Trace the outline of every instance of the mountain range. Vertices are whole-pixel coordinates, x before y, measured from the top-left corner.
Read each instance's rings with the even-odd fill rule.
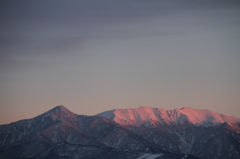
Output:
[[[102,116],[112,120],[122,125],[127,125],[141,127],[156,127],[159,125],[169,125],[188,124],[192,124],[201,126],[212,126],[221,124],[225,122],[229,124],[233,123],[240,122],[240,119],[221,114],[216,113],[208,110],[201,110],[188,108],[184,108],[171,110],[166,110],[158,108],[154,108],[143,106],[142,107],[134,109],[116,109],[97,114],[97,116]]]
[[[221,158],[228,159],[235,159],[240,158],[240,119],[217,113],[207,110],[202,110],[187,108],[169,110],[147,107],[142,107],[134,109],[116,109],[108,111],[92,116],[78,115],[73,113],[63,106],[58,106],[34,118],[22,120],[8,124],[0,125],[0,158],[7,159],[28,159],[32,158],[47,159],[129,159],[210,159],[217,159]]]

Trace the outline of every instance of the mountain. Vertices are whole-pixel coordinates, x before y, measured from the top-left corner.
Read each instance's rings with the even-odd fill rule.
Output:
[[[28,159],[32,158],[47,159],[123,159],[127,158],[132,159],[157,158],[166,159],[170,158],[177,159],[198,159],[195,156],[182,153],[178,151],[165,148],[158,144],[151,142],[139,134],[134,132],[127,128],[109,119],[98,116],[87,116],[74,114],[63,106],[58,106],[34,118],[19,121],[4,125],[0,125],[0,158],[9,159]]]
[[[212,159],[217,159],[222,158],[227,159],[240,158],[240,119],[217,113],[207,110],[201,110],[188,108],[184,108],[171,110],[167,110],[156,108],[144,107],[133,109],[116,109],[97,114],[97,116],[101,116],[109,119],[121,125],[142,137],[148,141],[161,146],[161,148],[170,149],[178,152],[195,155],[203,159],[211,158]]]
[[[167,110],[142,106],[142,107],[134,109],[116,109],[97,114],[97,116],[100,116],[105,117],[114,121],[122,125],[139,126],[151,127],[155,127],[158,125],[167,125],[188,124],[201,125],[208,126],[219,125],[226,122],[230,124],[233,123],[239,122],[240,124],[240,120],[239,118],[231,117],[226,115],[220,114],[207,110],[201,110],[188,108],[184,108],[171,110]]]
[[[218,158],[231,159],[240,158],[240,119],[217,113],[207,110],[200,110],[188,108],[169,110],[147,107],[142,107],[134,109],[115,109],[92,116],[78,115],[73,113],[63,106],[58,106],[32,119],[27,119],[4,125],[0,125],[0,158],[7,159],[28,159],[32,158],[45,159],[142,159],[195,159],[199,158],[204,159],[220,159]]]

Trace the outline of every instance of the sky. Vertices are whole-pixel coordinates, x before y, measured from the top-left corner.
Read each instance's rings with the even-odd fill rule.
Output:
[[[147,106],[166,109],[178,109],[184,107],[189,107],[199,109],[207,109],[220,113],[240,118],[240,2],[236,0],[166,0],[70,0],[38,0],[1,0],[0,7],[0,124],[5,124],[22,119],[32,118],[49,110],[58,105],[63,105],[76,114],[93,115],[105,111],[118,108],[136,108],[142,106]]]

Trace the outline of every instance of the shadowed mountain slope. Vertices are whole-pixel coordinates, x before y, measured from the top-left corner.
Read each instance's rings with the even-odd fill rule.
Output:
[[[58,106],[34,118],[20,121],[0,126],[0,158],[10,159],[15,158],[26,158],[55,159],[53,158],[62,159],[95,159],[130,158],[135,159],[140,158],[145,155],[151,156],[153,158],[172,158],[181,159],[186,156],[189,159],[193,159],[197,157],[181,153],[175,153],[175,151],[167,150],[162,149],[160,145],[150,142],[141,136],[113,121],[103,117],[91,116],[77,115],[62,106]]]

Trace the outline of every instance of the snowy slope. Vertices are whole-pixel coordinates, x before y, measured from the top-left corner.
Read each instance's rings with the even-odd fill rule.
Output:
[[[98,114],[96,115],[99,116],[105,117],[114,121],[122,125],[142,126],[153,127],[154,127],[160,124],[182,124],[187,123],[191,124],[209,126],[214,125],[218,125],[226,122],[229,123],[235,123],[240,122],[240,119],[238,118],[216,113],[209,110],[203,110],[197,109],[185,108],[170,110],[166,110],[158,108],[144,107],[138,107],[140,108],[132,109],[116,109]]]
[[[164,154],[152,154],[146,153],[144,154],[138,158],[136,159],[156,159],[156,158],[161,156]]]

